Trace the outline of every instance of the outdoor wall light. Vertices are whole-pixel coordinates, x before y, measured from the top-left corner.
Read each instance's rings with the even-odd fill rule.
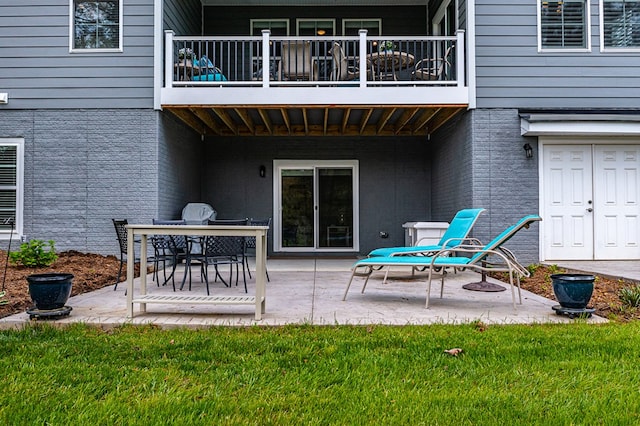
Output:
[[[261,178],[265,178],[266,176],[266,167],[264,165],[260,165],[259,170],[259,175]]]
[[[528,143],[527,143],[523,145],[523,148],[525,151],[526,158],[532,158],[533,156],[533,150],[532,146]]]

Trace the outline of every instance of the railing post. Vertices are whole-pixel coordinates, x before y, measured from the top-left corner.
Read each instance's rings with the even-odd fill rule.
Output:
[[[456,35],[457,39],[455,53],[456,51],[456,69],[457,87],[464,87],[466,78],[465,75],[465,42],[464,44],[465,36],[465,30],[457,30]]]
[[[173,39],[174,34],[173,30],[166,30],[165,33],[165,83],[164,83],[166,88],[173,88]]]
[[[270,83],[270,51],[269,47],[270,35],[270,30],[264,29],[262,32],[262,83],[263,81],[262,87],[269,87]]]
[[[367,69],[368,71],[367,62],[367,35],[368,31],[365,29],[359,29],[359,71],[360,69],[359,83],[360,87],[366,87],[367,81]]]

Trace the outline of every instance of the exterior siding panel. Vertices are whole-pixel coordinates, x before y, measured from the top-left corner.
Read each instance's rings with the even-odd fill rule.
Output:
[[[591,41],[592,47],[590,52],[537,52],[537,19],[536,2],[514,2],[506,0],[477,0],[476,5],[476,21],[477,107],[504,108],[637,108],[640,103],[640,79],[638,52],[600,52],[599,25],[599,4],[597,0],[591,0]]]
[[[134,0],[124,2],[123,51],[114,53],[69,53],[69,0],[14,2],[3,0],[0,4],[0,58],[0,89],[9,93],[9,105],[0,105],[0,110],[39,108],[153,108],[153,0]]]

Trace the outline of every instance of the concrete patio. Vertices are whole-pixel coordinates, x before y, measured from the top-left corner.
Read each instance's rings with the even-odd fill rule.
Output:
[[[429,309],[425,308],[426,273],[412,279],[408,269],[392,270],[388,284],[383,284],[383,273],[376,274],[370,279],[365,292],[361,293],[363,279],[355,278],[346,301],[341,300],[350,276],[350,270],[353,260],[305,259],[269,259],[268,268],[271,281],[267,283],[266,310],[261,321],[254,320],[254,306],[190,305],[148,304],[146,313],[140,314],[138,304],[133,318],[126,318],[126,283],[119,284],[117,290],[112,286],[70,298],[67,305],[74,308],[69,316],[53,320],[36,320],[40,322],[63,324],[80,322],[107,328],[129,323],[136,324],[154,324],[163,328],[176,327],[239,326],[258,325],[269,326],[291,324],[333,325],[340,324],[358,325],[377,324],[397,325],[446,323],[451,324],[467,323],[478,320],[488,324],[546,323],[568,323],[576,321],[556,314],[551,308],[558,303],[526,291],[522,290],[522,304],[513,309],[509,285],[501,283],[508,290],[499,292],[484,292],[464,290],[462,285],[480,280],[480,275],[469,271],[449,274],[445,282],[443,299],[439,298],[439,281],[434,281]],[[226,287],[220,282],[210,284],[213,295],[245,295],[241,277],[238,286]],[[0,328],[20,327],[32,321],[26,312],[0,319]],[[157,287],[148,276],[148,290],[150,294],[165,294],[173,292],[171,285]],[[205,293],[204,285],[195,269],[191,293],[200,295]],[[249,295],[253,294],[255,279],[248,279]],[[595,323],[607,321],[595,315],[587,321]],[[183,268],[178,268],[178,279],[182,278]]]

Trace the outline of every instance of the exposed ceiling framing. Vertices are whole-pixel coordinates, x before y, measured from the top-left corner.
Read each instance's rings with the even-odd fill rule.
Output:
[[[170,111],[199,134],[225,136],[423,136],[431,134],[459,112],[466,109],[468,105],[440,105],[418,106],[413,105],[373,106],[352,105],[339,107],[330,105],[318,106],[236,106],[232,107],[174,106],[165,105],[162,109]]]

